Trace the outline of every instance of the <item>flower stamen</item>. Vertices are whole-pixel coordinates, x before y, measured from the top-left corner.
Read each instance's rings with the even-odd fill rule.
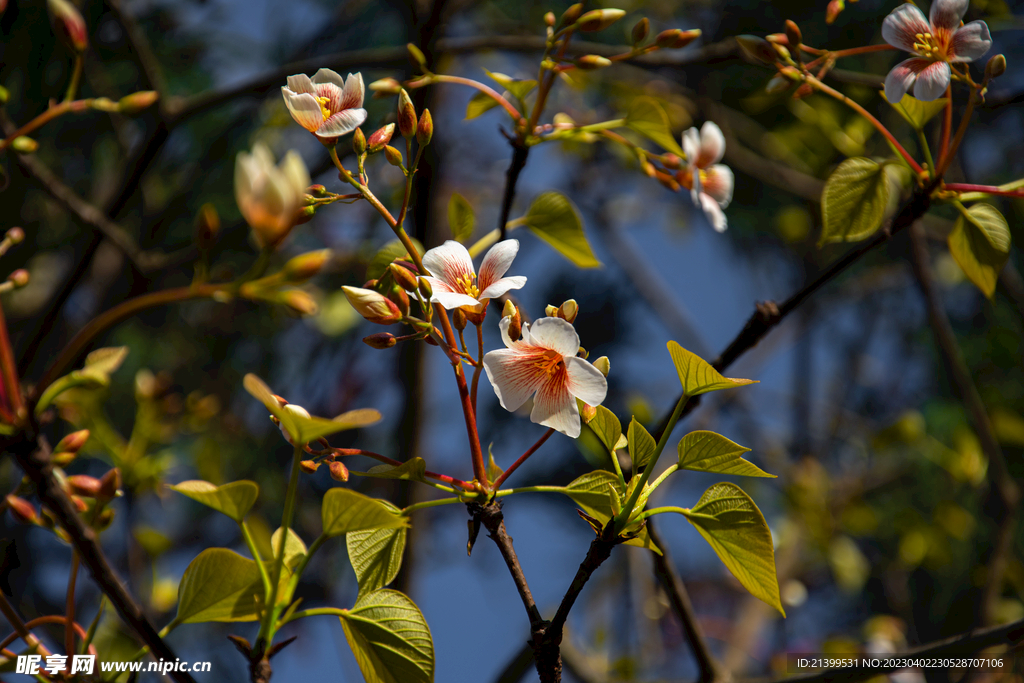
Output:
[[[564,357],[559,353],[552,350],[546,350],[534,363],[535,367],[540,369],[550,376],[564,368]]]
[[[323,118],[325,121],[331,116],[331,112],[328,106],[327,106],[330,101],[330,97],[323,96],[315,98],[320,105]]]
[[[480,291],[475,283],[475,276],[469,273],[465,273],[456,278],[455,282],[464,293],[472,297],[477,298],[479,295]]]

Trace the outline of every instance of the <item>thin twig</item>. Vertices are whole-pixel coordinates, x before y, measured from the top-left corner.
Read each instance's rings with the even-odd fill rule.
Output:
[[[530,148],[518,140],[509,140],[513,151],[509,167],[506,174],[506,182],[503,197],[501,211],[499,217],[498,228],[500,233],[499,240],[504,240],[506,236],[506,229],[515,195],[516,185],[521,172],[526,164]]]

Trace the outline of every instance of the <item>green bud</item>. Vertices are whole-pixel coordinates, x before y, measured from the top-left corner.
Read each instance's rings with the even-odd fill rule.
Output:
[[[367,149],[367,141],[361,129],[362,128],[356,128],[353,133],[353,151],[358,155],[363,155]]]
[[[1007,66],[1005,56],[1002,54],[997,54],[990,58],[987,63],[985,69],[985,81],[1001,76],[1005,71]]]
[[[421,49],[412,43],[408,43],[406,47],[409,54],[410,60],[422,70],[427,72],[427,60]]]
[[[577,67],[583,70],[594,70],[610,66],[613,63],[608,59],[604,57],[596,55],[585,55],[578,58],[575,63]]]
[[[18,136],[12,141],[11,146],[16,152],[23,154],[30,154],[36,152],[39,146],[38,142],[27,136]]]
[[[424,109],[417,124],[416,137],[418,144],[422,146],[429,144],[432,138],[433,128],[432,117],[428,109]]]
[[[125,114],[136,114],[149,107],[158,100],[159,94],[155,91],[140,91],[123,97],[119,102],[119,110]]]
[[[397,149],[387,144],[384,148],[384,153],[387,161],[392,165],[398,167],[402,166],[403,158],[401,152]]]
[[[415,108],[408,93],[403,89],[399,95],[398,110],[397,114],[400,134],[407,139],[411,139],[416,134],[417,124],[417,118]]]
[[[367,141],[367,149],[368,153],[373,154],[382,150],[384,146],[390,142],[394,132],[395,124],[391,123],[373,132]]]
[[[333,252],[329,249],[323,249],[302,254],[292,258],[284,265],[283,272],[287,281],[293,283],[303,282],[317,275],[330,260]]]
[[[610,371],[610,361],[607,356],[603,356],[596,359],[593,363],[594,367],[598,369],[603,375],[608,376]]]
[[[561,26],[567,26],[575,23],[582,13],[583,7],[583,3],[577,3],[570,6],[563,14],[561,18]]]
[[[577,29],[583,32],[594,32],[604,30],[625,16],[625,11],[618,9],[601,9],[599,10],[593,10],[582,15],[576,23]]]

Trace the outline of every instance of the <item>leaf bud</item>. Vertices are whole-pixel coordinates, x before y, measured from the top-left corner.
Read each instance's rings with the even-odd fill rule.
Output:
[[[393,135],[395,124],[390,123],[371,134],[367,141],[367,149],[368,153],[373,154],[382,150],[390,141]]]
[[[397,344],[397,339],[392,333],[377,333],[363,338],[363,342],[372,348],[381,350],[393,347]]]
[[[69,434],[60,440],[53,450],[55,452],[64,452],[77,453],[85,444],[89,440],[90,432],[87,428]]]
[[[643,42],[649,34],[650,28],[650,23],[648,18],[644,17],[635,24],[631,33],[632,44],[635,46]]]
[[[785,31],[788,41],[789,47],[798,48],[802,43],[802,34],[797,24],[791,20],[786,20],[785,27]]]
[[[400,134],[407,139],[411,139],[416,134],[417,124],[417,119],[415,107],[407,91],[402,89],[399,96],[397,115]]]
[[[556,18],[553,12],[549,11],[544,16],[544,21],[546,26],[553,27],[556,21]]]
[[[797,68],[790,66],[785,66],[779,69],[779,75],[795,82],[803,81],[803,75]]]
[[[396,283],[391,289],[389,293],[389,299],[396,304],[400,312],[405,316],[409,314],[410,306],[410,300],[406,291],[401,286]]]
[[[11,146],[15,151],[21,154],[30,154],[36,152],[40,144],[32,138],[27,136],[18,136],[12,141]]]
[[[295,221],[295,225],[299,225],[307,223],[315,216],[317,207],[313,205],[301,207],[297,212],[297,217]]]
[[[317,275],[330,260],[333,252],[329,249],[323,249],[298,255],[290,259],[283,268],[283,272],[287,281],[293,283],[303,282]]]
[[[582,408],[580,412],[580,415],[584,424],[588,424],[597,416],[597,408],[588,404],[580,402],[582,403]]]
[[[576,3],[566,9],[561,18],[561,26],[567,26],[575,23],[582,13],[583,7],[583,3]]]
[[[121,495],[120,490],[122,483],[120,469],[115,467],[108,471],[100,480],[100,489],[97,496],[97,500],[109,501]]]
[[[89,508],[88,504],[86,503],[84,499],[78,496],[72,495],[70,498],[75,506],[77,511],[80,513],[86,512]]]
[[[124,114],[134,115],[138,113],[154,104],[158,100],[159,96],[158,92],[154,91],[140,91],[128,95],[120,99],[118,105],[119,111]]]
[[[99,498],[102,485],[100,479],[87,475],[70,475],[66,480],[69,493],[74,495],[92,498]]]
[[[364,134],[361,129],[357,127],[354,131],[352,140],[353,150],[356,155],[362,155],[366,153],[367,149],[367,141]]]
[[[558,317],[559,309],[558,307],[551,305],[547,305],[545,309],[545,313],[546,317]]]
[[[462,308],[459,308],[454,311],[452,318],[452,324],[456,330],[461,331],[465,329],[468,323],[465,313]]]
[[[30,280],[30,276],[28,271],[24,269],[17,269],[9,275],[8,280],[13,284],[15,288],[20,288],[26,286]]]
[[[401,167],[403,163],[402,153],[394,147],[388,145],[384,147],[384,151],[386,159],[390,164],[397,167]]]
[[[417,279],[418,284],[418,288],[422,296],[429,301],[432,296],[432,286],[429,281],[429,280],[423,277]]]
[[[369,84],[368,88],[375,93],[374,97],[380,97],[399,94],[402,89],[400,82],[394,78],[386,77],[373,82]]]
[[[749,35],[741,35],[736,37],[736,41],[744,55],[751,61],[758,62],[771,65],[776,63],[778,59],[778,55],[775,50],[769,42],[757,36]]]
[[[6,501],[15,520],[21,523],[35,524],[39,524],[39,518],[33,505],[22,498],[12,495],[6,495]]]
[[[423,71],[427,71],[427,61],[425,56],[421,49],[412,43],[408,43],[406,47],[409,54],[410,59],[412,63],[420,67]]]
[[[1007,64],[1005,56],[1002,54],[997,54],[990,58],[987,63],[985,69],[985,80],[987,81],[1000,76],[1005,72]]]
[[[432,138],[433,132],[433,126],[432,117],[428,109],[424,109],[420,116],[417,126],[416,134],[416,138],[419,145],[424,146],[429,144]]]
[[[320,464],[312,460],[304,460],[299,462],[299,466],[302,471],[308,474],[312,474],[316,472]]]
[[[213,204],[207,203],[202,206],[197,214],[195,232],[195,240],[198,247],[201,251],[209,251],[215,244],[220,228],[220,224],[219,215]]]
[[[340,482],[347,482],[349,478],[349,472],[346,466],[341,461],[333,461],[329,463],[329,469],[331,478]]]
[[[396,283],[406,290],[411,291],[417,290],[418,282],[416,276],[408,269],[396,263],[389,264],[389,270]]]
[[[292,311],[301,316],[311,316],[316,314],[319,309],[315,299],[306,291],[299,289],[290,289],[281,293],[279,298],[280,302],[286,306]]]
[[[655,39],[655,43],[659,48],[668,49],[679,49],[689,44],[701,35],[701,31],[698,29],[684,31],[680,29],[669,29],[658,34]]]
[[[610,371],[610,361],[607,356],[603,356],[596,359],[593,363],[594,367],[598,369],[601,373],[607,377]]]
[[[845,3],[844,0],[831,0],[827,6],[826,13],[826,24],[833,24],[838,17],[845,7]]]
[[[582,32],[594,32],[603,30],[609,27],[620,19],[626,14],[624,10],[618,9],[601,9],[589,11],[581,16],[576,23],[577,29]]]
[[[23,229],[19,227],[12,227],[7,232],[5,236],[7,240],[9,240],[12,245],[20,244],[25,238],[25,234]]]
[[[392,301],[374,290],[345,286],[342,290],[357,313],[369,321],[379,324],[388,325],[399,321],[402,317],[400,310]]]
[[[591,54],[579,57],[575,62],[577,67],[583,70],[595,70],[609,66],[613,63],[608,59],[598,55]]]
[[[573,298],[564,302],[560,308],[557,316],[565,320],[570,323],[573,323],[577,316],[578,312],[578,304]]]
[[[74,51],[79,54],[84,52],[88,46],[87,26],[79,10],[69,0],[47,0],[47,5],[55,31],[61,39]]]

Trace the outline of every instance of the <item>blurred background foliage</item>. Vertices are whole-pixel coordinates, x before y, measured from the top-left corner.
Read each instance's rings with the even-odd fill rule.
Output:
[[[735,676],[780,673],[779,653],[926,642],[976,626],[1001,514],[986,479],[987,462],[939,356],[908,263],[908,241],[901,234],[815,296],[728,374],[762,380],[750,390],[707,399],[685,428],[712,428],[753,449],[751,460],[780,478],[745,483],[773,529],[786,621],[743,591],[692,529],[667,518],[659,525],[715,654]],[[444,49],[472,37],[542,37],[544,12],[568,6],[521,0],[291,0],[85,0],[79,3],[91,31],[82,95],[118,97],[138,89],[158,88],[164,99],[135,118],[92,112],[64,117],[40,131],[32,166],[10,153],[2,160],[9,184],[0,196],[3,227],[22,225],[29,237],[4,263],[30,269],[32,284],[3,298],[23,374],[30,384],[82,324],[125,297],[189,283],[198,208],[212,202],[223,222],[213,261],[216,278],[244,271],[256,255],[231,188],[235,155],[257,141],[300,150],[316,181],[335,191],[340,185],[323,148],[292,123],[279,94],[284,75],[265,82],[259,76],[303,59],[294,71],[362,71],[365,80],[412,75],[401,45],[420,44],[437,71],[484,79],[482,68],[528,79],[536,73],[536,49]],[[782,299],[845,251],[845,245],[817,248],[821,181],[845,156],[887,156],[887,144],[861,119],[831,99],[764,92],[772,72],[743,60],[729,36],[781,32],[785,18],[798,22],[807,44],[835,49],[879,42],[881,21],[896,3],[860,0],[827,25],[824,0],[617,2],[630,15],[592,40],[625,45],[633,22],[648,15],[654,30],[701,28],[702,40],[654,65],[620,64],[559,86],[547,114],[564,111],[580,123],[615,118],[641,93],[663,101],[676,134],[709,119],[721,125],[737,183],[726,234],[714,234],[685,192],[674,194],[641,174],[634,160],[610,145],[550,144],[534,150],[518,187],[514,218],[542,191],[559,188],[576,202],[602,268],[581,272],[527,233],[512,272],[531,278],[520,299],[531,317],[571,296],[581,304],[576,326],[590,354],[612,358],[608,406],[624,420],[632,413],[653,430],[679,386],[663,345],[671,338],[711,360],[741,328],[756,300]],[[74,470],[97,474],[118,463],[127,484],[104,545],[159,627],[173,615],[178,579],[192,557],[211,544],[242,548],[233,524],[163,487],[183,479],[255,480],[262,490],[253,525],[265,539],[281,512],[289,450],[259,404],[241,390],[242,375],[255,371],[286,398],[322,416],[368,406],[384,412],[384,423],[334,440],[403,459],[422,455],[430,468],[468,479],[469,465],[455,391],[441,355],[416,346],[374,351],[359,340],[373,330],[352,312],[338,287],[363,283],[368,262],[391,235],[375,213],[360,204],[330,207],[296,230],[275,259],[326,246],[336,251],[330,268],[314,282],[322,312],[309,320],[247,301],[193,303],[146,312],[115,328],[101,342],[131,348],[110,388],[64,401],[50,441],[79,426],[95,435]],[[528,627],[499,556],[487,542],[465,557],[465,511],[452,506],[417,512],[397,587],[412,594],[433,628],[440,680],[510,681]],[[602,568],[569,621],[567,678],[590,681],[687,680],[696,669],[645,550],[624,547]],[[1015,248],[990,301],[966,281],[943,247],[953,214],[939,210],[925,222],[945,304],[1014,476],[1024,476],[1024,386],[1021,257]],[[453,191],[469,198],[482,236],[497,220],[509,156],[499,109],[464,122],[469,90],[443,85],[415,92],[417,107],[430,106],[437,131],[414,197],[414,235],[430,248],[449,237],[445,209]],[[975,0],[965,19],[985,18],[1010,66],[979,109],[950,178],[997,185],[1024,174],[1020,3]],[[51,32],[43,1],[11,0],[0,20],[0,83],[9,90],[8,119],[25,122],[63,94],[72,60]],[[593,533],[565,500],[519,495],[506,501],[506,520],[542,610],[553,611]],[[26,617],[61,611],[70,551],[44,532],[4,517],[0,585]],[[333,618],[292,627],[301,638],[275,661],[275,680],[360,680]],[[875,113],[911,149],[916,140],[877,91],[894,57],[884,52],[844,61],[831,82]],[[592,440],[555,438],[517,476],[517,482],[562,484],[602,463]],[[217,680],[246,680],[244,663],[223,637],[240,627],[202,625],[179,629],[170,639],[183,659],[213,659]],[[351,605],[357,586],[340,543],[318,556],[298,591],[307,604]],[[500,465],[508,465],[543,429],[502,411],[487,387],[481,391],[481,431]],[[66,209],[40,167],[109,216],[139,247],[134,259]],[[1023,527],[1017,524],[1004,578],[994,591],[1000,622],[1024,617]],[[297,529],[305,538],[317,532],[319,498],[333,483],[325,469],[303,478]],[[675,478],[660,499],[691,506],[714,478],[692,472]],[[349,485],[405,506],[425,493],[383,480],[354,479]],[[378,197],[399,202],[401,174],[376,158],[368,171]],[[99,642],[109,657],[136,649],[111,617]],[[368,100],[368,131],[393,119],[393,100]],[[1022,243],[1021,202],[1001,202],[1016,244]],[[99,594],[85,581],[79,611],[85,621],[95,615]],[[487,324],[487,348],[499,345],[493,309]],[[1,464],[9,487],[21,476],[9,459]]]

